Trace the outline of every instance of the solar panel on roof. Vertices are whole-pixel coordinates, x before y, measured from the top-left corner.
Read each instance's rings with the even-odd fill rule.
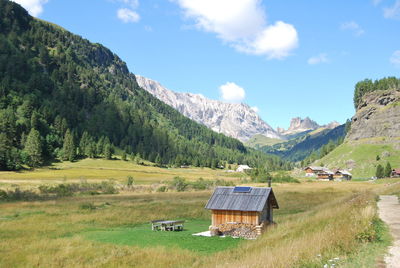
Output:
[[[233,191],[235,193],[249,193],[251,191],[251,187],[235,187]]]

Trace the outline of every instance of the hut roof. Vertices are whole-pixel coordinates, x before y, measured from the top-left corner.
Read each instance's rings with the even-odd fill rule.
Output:
[[[273,208],[279,208],[277,201],[271,187],[249,187],[248,186],[249,190],[245,192],[236,192],[234,187],[217,187],[208,202],[205,208],[212,210],[225,210],[248,211],[256,211],[261,212],[264,208],[269,199]]]

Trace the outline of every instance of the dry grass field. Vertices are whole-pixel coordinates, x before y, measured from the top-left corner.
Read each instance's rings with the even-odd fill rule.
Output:
[[[400,193],[399,180],[383,180],[378,183],[372,182],[303,182],[299,184],[282,184],[272,185],[281,209],[275,211],[276,226],[271,228],[261,237],[255,241],[217,238],[201,239],[191,236],[191,232],[199,232],[210,223],[210,213],[203,208],[212,191],[169,192],[165,193],[138,193],[126,191],[111,195],[90,195],[66,197],[47,201],[17,202],[0,202],[0,267],[318,267],[335,262],[337,267],[374,267],[390,241],[384,226],[376,217],[376,195],[382,193]],[[65,174],[68,179],[80,179],[78,170],[89,180],[99,180],[109,177],[110,172],[116,172],[113,177],[117,180],[124,180],[129,173],[138,181],[146,183],[167,180],[176,175],[191,179],[221,177],[234,180],[239,178],[224,176],[224,172],[205,169],[181,169],[165,170],[165,174],[155,167],[128,166],[112,169],[112,163],[102,163],[103,177],[97,178],[95,173],[91,173],[96,162],[77,162],[82,167],[68,169],[68,164],[55,165],[59,170],[41,169],[32,172],[12,173],[0,173],[1,180],[10,180],[14,184],[34,181],[47,182],[62,181]],[[149,221],[159,218],[188,220],[186,231],[181,234],[170,233],[166,234],[149,233]],[[140,232],[148,232],[148,237]]]
[[[128,176],[132,176],[136,184],[149,184],[172,180],[175,176],[180,176],[192,181],[201,178],[210,180],[221,179],[231,181],[239,180],[243,175],[239,173],[228,173],[223,170],[215,170],[208,168],[161,168],[153,166],[144,166],[135,164],[131,161],[95,159],[85,159],[72,163],[67,161],[65,162],[56,163],[51,166],[43,168],[39,168],[32,171],[27,170],[18,172],[0,172],[0,184],[5,185],[15,184],[26,185],[34,185],[46,183],[76,182],[84,179],[90,181],[102,181],[112,179],[121,183],[125,182]]]

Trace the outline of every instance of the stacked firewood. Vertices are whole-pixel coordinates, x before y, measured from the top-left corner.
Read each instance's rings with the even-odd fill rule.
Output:
[[[256,239],[258,237],[255,225],[243,223],[224,223],[226,224],[222,224],[218,225],[219,232],[223,233],[222,234],[227,236],[238,237],[246,239]]]

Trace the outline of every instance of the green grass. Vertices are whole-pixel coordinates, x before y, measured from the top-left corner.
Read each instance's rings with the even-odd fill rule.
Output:
[[[143,247],[166,247],[167,249],[176,248],[184,249],[196,252],[202,254],[208,254],[232,248],[238,245],[243,240],[229,237],[222,238],[218,237],[204,237],[194,236],[191,234],[207,231],[210,224],[210,220],[192,220],[186,220],[184,231],[167,232],[163,231],[151,231],[151,224],[144,224],[129,228],[130,227],[120,228],[112,228],[104,230],[98,230],[85,233],[84,236],[89,239],[92,240],[105,243],[111,243],[121,245],[133,245]]]
[[[339,146],[325,157],[316,162],[316,165],[323,163],[330,168],[343,168],[352,169],[353,178],[367,178],[375,175],[376,167],[379,163],[384,167],[388,161],[393,168],[400,168],[400,150],[396,149],[394,144],[387,143],[383,140],[364,140],[366,141],[346,142]],[[380,155],[380,161],[376,160],[376,155]]]

